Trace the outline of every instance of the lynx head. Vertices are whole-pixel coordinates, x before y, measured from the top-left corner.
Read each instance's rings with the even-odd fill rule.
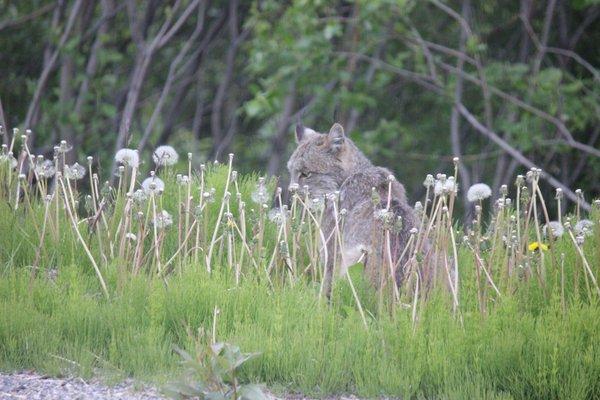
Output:
[[[321,196],[339,190],[340,186],[349,175],[358,168],[371,165],[365,157],[345,134],[343,127],[336,122],[331,128],[329,133],[323,134],[301,125],[296,125],[296,140],[298,145],[288,163],[288,169],[290,173],[290,184],[299,184],[299,187],[308,186],[311,194],[315,196]]]

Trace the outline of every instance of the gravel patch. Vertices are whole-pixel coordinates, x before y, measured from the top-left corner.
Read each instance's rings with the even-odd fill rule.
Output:
[[[123,400],[165,400],[169,398],[161,394],[157,388],[129,379],[113,386],[107,385],[98,379],[87,381],[77,377],[56,378],[26,371],[16,373],[0,374],[0,400]],[[312,400],[301,394],[289,393],[280,398],[267,390],[267,396],[272,400]],[[357,397],[340,395],[324,398],[320,400],[362,400]]]
[[[7,374],[0,374],[0,400],[82,400],[116,399],[121,400],[163,400],[168,398],[160,394],[158,389],[128,380],[113,386],[109,386],[97,380],[85,381],[80,378],[55,378],[28,372]]]

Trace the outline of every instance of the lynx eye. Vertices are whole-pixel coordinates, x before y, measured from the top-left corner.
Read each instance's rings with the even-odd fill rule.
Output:
[[[304,179],[311,178],[309,177],[313,174],[310,172],[301,172],[300,174],[300,178]]]

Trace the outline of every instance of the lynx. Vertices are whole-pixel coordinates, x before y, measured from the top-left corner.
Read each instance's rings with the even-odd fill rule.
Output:
[[[400,284],[402,280],[403,262],[400,258],[409,239],[411,229],[417,226],[418,222],[413,209],[408,205],[403,185],[394,179],[390,171],[385,168],[374,166],[349,138],[345,135],[343,127],[336,122],[326,135],[300,125],[296,127],[296,135],[297,147],[290,158],[288,164],[291,184],[297,184],[300,188],[307,186],[312,197],[323,197],[329,194],[339,192],[338,211],[345,209],[346,213],[341,231],[341,261],[335,262],[332,255],[334,254],[336,224],[334,205],[331,200],[326,201],[322,229],[327,242],[326,262],[327,284],[330,285],[334,270],[343,275],[348,267],[362,260],[365,266],[365,272],[375,285],[381,285],[381,268],[389,268],[390,262],[394,266],[396,283]],[[386,230],[390,236],[389,244],[390,252],[387,251],[388,243],[385,239]],[[408,250],[403,258],[408,257]],[[389,277],[389,269],[385,271]]]

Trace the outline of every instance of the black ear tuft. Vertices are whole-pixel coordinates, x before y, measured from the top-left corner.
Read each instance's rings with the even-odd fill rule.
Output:
[[[298,143],[302,142],[305,137],[305,128],[301,123],[297,123],[295,129],[295,135],[297,143]]]

